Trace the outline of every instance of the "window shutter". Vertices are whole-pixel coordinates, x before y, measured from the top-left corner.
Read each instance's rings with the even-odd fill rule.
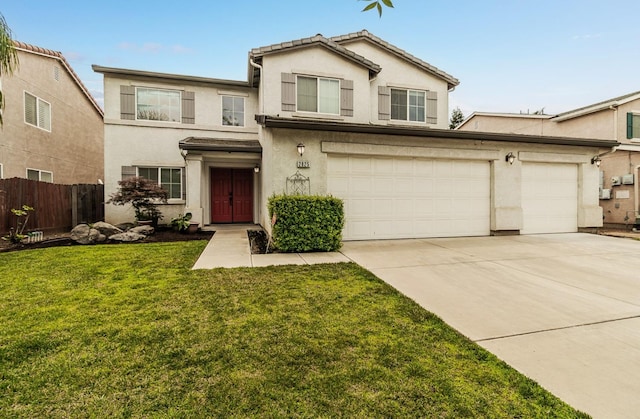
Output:
[[[281,73],[282,85],[281,91],[282,101],[282,111],[290,111],[292,112],[296,111],[296,77],[294,74],[286,73]]]
[[[25,102],[25,122],[26,122],[32,125],[37,125],[37,101],[36,97],[29,94],[25,92],[24,100]]]
[[[625,138],[629,139],[633,138],[633,114],[631,113],[627,113],[627,137]]]
[[[352,117],[353,115],[353,104],[354,100],[353,93],[353,80],[342,80],[340,86],[341,91],[340,104],[340,115]]]
[[[121,180],[125,180],[136,176],[137,174],[136,167],[134,166],[122,166],[121,169]]]
[[[378,120],[390,120],[390,113],[391,103],[390,94],[391,88],[384,86],[378,86]]]
[[[38,125],[39,127],[49,131],[51,130],[51,112],[50,105],[44,101],[38,100]]]
[[[136,120],[135,101],[135,86],[120,85],[120,97],[121,115],[121,119],[130,120]]]
[[[181,198],[182,200],[186,200],[186,189],[187,185],[186,180],[186,167],[185,167],[181,169]]]
[[[426,112],[427,116],[426,121],[427,123],[436,124],[437,122],[437,92],[431,91],[427,91],[427,103]]]
[[[182,94],[182,123],[187,124],[195,124],[195,92],[185,91]]]

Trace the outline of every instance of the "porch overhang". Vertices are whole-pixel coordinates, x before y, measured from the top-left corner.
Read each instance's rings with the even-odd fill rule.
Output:
[[[187,137],[179,142],[179,146],[180,150],[199,152],[226,152],[251,153],[262,154],[262,148],[258,140],[249,140],[227,139],[204,137]]]

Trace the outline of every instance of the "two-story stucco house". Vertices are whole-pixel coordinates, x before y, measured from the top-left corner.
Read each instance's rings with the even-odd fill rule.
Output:
[[[4,125],[0,131],[0,178],[17,177],[62,184],[90,183],[94,184],[104,177],[103,165],[104,135],[102,110],[61,53],[15,41],[19,62],[17,70],[10,76],[1,77],[2,89],[6,105],[3,113]]]
[[[254,222],[270,228],[267,200],[272,194],[289,193],[331,194],[344,199],[346,222],[343,237],[347,240],[488,235],[569,231],[600,226],[603,219],[597,196],[598,168],[590,162],[593,156],[611,150],[616,141],[594,139],[463,132],[448,129],[448,94],[459,82],[453,76],[365,31],[329,38],[320,35],[250,50],[247,82],[94,66],[94,70],[105,75],[105,182],[107,195],[115,191],[120,178],[139,174],[156,180],[170,191],[171,201],[162,210],[167,217],[189,210],[201,224]],[[105,214],[109,222],[132,221],[132,209],[107,205]]]
[[[537,115],[476,112],[469,116],[457,129],[465,131],[490,131],[517,134],[609,139],[622,143],[612,153],[608,152],[599,156],[600,161],[600,176],[599,189],[604,225],[608,227],[631,227],[639,223],[640,205],[640,193],[637,178],[640,167],[640,91],[621,96],[555,115]]]

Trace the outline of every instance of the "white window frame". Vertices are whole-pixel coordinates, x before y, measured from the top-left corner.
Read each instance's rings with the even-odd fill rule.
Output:
[[[26,178],[29,179],[29,171],[36,172],[38,173],[38,181],[44,182],[53,183],[53,172],[51,171],[44,170],[31,168],[27,168],[25,174],[26,172]],[[42,180],[42,173],[46,173],[50,175],[50,181]]]
[[[391,87],[390,94],[390,98],[391,102],[390,107],[390,119],[396,121],[405,121],[419,123],[426,123],[427,117],[427,92],[424,90]],[[402,119],[394,118],[393,113],[394,108],[393,105],[393,91],[402,91],[406,92],[406,102],[405,106],[406,114],[406,118]],[[422,119],[411,119],[411,96],[412,92],[413,94],[417,93],[422,95],[423,99],[422,115]]]
[[[296,74],[296,108],[297,112],[302,112],[322,114],[331,115],[340,115],[341,97],[341,88],[340,79],[328,77],[312,76],[314,75]],[[299,97],[300,78],[315,79],[316,81],[316,111],[303,110],[299,108],[300,104]],[[321,101],[320,82],[322,80],[334,82],[337,82],[337,101],[336,103],[337,107],[336,112],[323,112],[322,113],[320,99]]]
[[[25,90],[23,94],[23,116],[25,124],[36,127],[45,131],[51,132],[52,122],[52,107],[50,103],[31,93]],[[36,123],[34,124],[26,120],[26,96],[28,95],[36,99],[36,104],[35,115]],[[41,109],[40,103],[46,104],[48,107],[48,117],[49,125],[48,127],[44,127],[40,125]]]
[[[0,179],[4,179],[3,169],[3,165],[1,162],[0,164]]]
[[[166,89],[151,87],[147,87],[141,86],[135,88],[135,116],[136,120],[143,121],[152,121],[159,122],[174,123],[178,124],[182,122],[182,91],[174,89]],[[170,120],[171,116],[167,115],[168,119],[160,119],[140,118],[139,115],[140,112],[139,107],[139,92],[143,90],[161,92],[166,92],[177,93],[178,97],[178,102],[177,106],[178,110],[178,116],[176,120]]]
[[[160,166],[142,165],[140,166],[136,166],[136,176],[140,177],[140,169],[156,170],[157,181],[159,186],[164,188],[162,181],[162,170],[180,170],[180,187],[178,197],[173,197],[169,196],[168,200],[173,201],[180,200],[184,200],[182,198],[185,186],[183,183],[183,176],[185,168],[183,167]],[[165,189],[170,195],[171,189]],[[170,183],[168,184],[174,185],[174,183]],[[155,180],[154,178],[150,180]]]
[[[228,126],[233,127],[231,126],[245,127],[246,110],[246,104],[245,97],[234,95],[222,95],[221,98],[221,104],[222,114],[221,118],[223,126]],[[229,124],[225,124],[225,111],[224,104],[225,98],[234,100],[238,99],[242,99],[242,120],[239,120],[239,125]],[[231,110],[232,117],[236,118],[235,117],[236,109]]]

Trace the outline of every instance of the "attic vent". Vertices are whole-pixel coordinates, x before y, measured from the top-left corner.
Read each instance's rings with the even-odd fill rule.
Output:
[[[53,72],[53,76],[55,81],[59,81],[59,67],[55,66],[54,67]]]

